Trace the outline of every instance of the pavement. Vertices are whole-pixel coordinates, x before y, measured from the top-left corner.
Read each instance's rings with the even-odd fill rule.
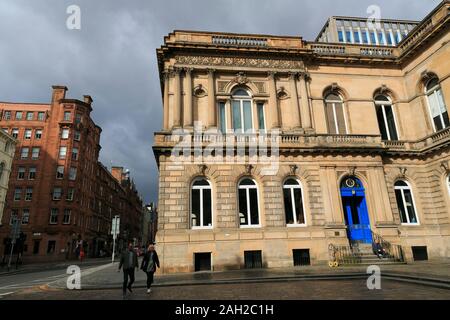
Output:
[[[335,268],[320,265],[318,266],[309,266],[286,268],[258,269],[246,269],[216,272],[201,272],[177,274],[162,274],[155,273],[154,287],[182,286],[215,284],[230,284],[248,282],[270,282],[296,280],[313,280],[326,279],[330,280],[341,279],[368,278],[367,266],[347,266]],[[402,281],[426,284],[450,290],[450,261],[448,262],[418,262],[411,264],[387,265],[380,265],[381,275],[385,277]],[[83,290],[117,289],[122,287],[123,272],[118,272],[118,263],[111,263],[100,267],[101,270],[92,269],[87,272],[81,274],[81,286]],[[146,285],[146,274],[140,270],[135,271],[135,287],[143,289]],[[59,289],[66,289],[66,283],[65,278],[50,284],[48,288]]]

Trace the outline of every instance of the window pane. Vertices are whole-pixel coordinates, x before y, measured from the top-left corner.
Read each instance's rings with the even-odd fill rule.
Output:
[[[255,188],[251,189],[249,189],[250,200],[250,204],[251,224],[253,225],[258,225],[259,223],[258,206],[257,189]]]
[[[238,190],[239,196],[239,215],[240,225],[248,225],[247,210],[247,203],[246,190],[244,189],[240,189]]]
[[[264,104],[260,103],[259,102],[257,106],[258,116],[258,126],[260,130],[264,130],[265,128],[264,110]]]
[[[353,34],[354,35],[354,39],[355,43],[360,43],[360,39],[359,34],[356,30]]]
[[[226,131],[226,118],[225,107],[225,103],[221,102],[219,104],[219,123],[220,127],[219,127],[222,133],[225,133]]]
[[[387,130],[386,130],[382,106],[377,106],[376,109],[378,122],[382,140],[388,140]]]
[[[243,186],[255,186],[255,184],[251,179],[245,178],[247,179],[242,180],[240,184],[238,185]]]
[[[243,96],[248,97],[249,95],[247,91],[243,89],[236,89],[238,90],[234,91],[233,96]]]
[[[244,127],[245,131],[253,129],[252,128],[252,117],[251,102],[249,101],[243,101],[244,122]]]
[[[196,226],[194,227],[200,226],[200,190],[198,189],[192,189],[192,213],[191,211],[192,226]]]
[[[233,106],[233,128],[234,130],[238,130],[242,129],[241,115],[240,110],[240,101],[234,101],[232,102]]]
[[[286,223],[288,224],[292,224],[294,223],[294,219],[292,209],[292,202],[291,189],[289,188],[284,188],[283,191],[284,200],[285,210]]]
[[[303,209],[303,202],[301,194],[301,189],[294,189],[294,197],[297,222],[299,224],[304,224],[305,222],[304,214]]]
[[[338,41],[340,42],[344,42],[343,32],[342,31],[338,31]]]
[[[338,133],[341,134],[345,134],[346,132],[345,120],[344,115],[343,104],[341,103],[335,103],[336,112],[336,116],[338,125]]]
[[[402,195],[402,190],[395,190],[396,199],[397,201],[397,205],[399,210],[401,221],[402,223],[406,223],[408,222],[406,216]]]
[[[398,140],[397,132],[396,129],[394,116],[392,108],[392,106],[388,105],[386,107],[385,105],[386,120],[388,124],[390,137],[391,140]]]
[[[211,199],[211,189],[204,189],[203,192],[203,226],[212,226],[212,215],[211,204],[212,206]]]
[[[412,198],[411,190],[404,190],[404,195],[408,212],[409,222],[412,223],[417,223],[417,219],[416,217],[415,210]]]
[[[333,108],[333,104],[331,103],[326,103],[326,111],[328,127],[328,130],[330,134],[335,134],[337,133],[336,128],[334,114]]]

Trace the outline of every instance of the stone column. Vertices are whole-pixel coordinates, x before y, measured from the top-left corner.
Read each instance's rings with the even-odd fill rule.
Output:
[[[208,120],[209,123],[206,125],[209,127],[217,128],[217,109],[215,95],[215,79],[214,75],[215,71],[214,69],[208,69],[208,106],[209,110],[208,111],[209,115]]]
[[[297,89],[296,78],[298,77],[298,73],[289,73],[289,78],[291,94],[291,102],[293,109],[293,110],[297,110],[298,114],[298,124],[294,127],[298,128],[301,128],[301,114],[298,101],[298,94]]]
[[[170,129],[169,124],[169,72],[168,70],[164,70],[163,74],[164,84],[164,88],[163,105],[164,125],[164,130],[168,130]]]
[[[300,80],[301,102],[301,111],[302,127],[306,129],[311,129],[312,127],[311,119],[310,104],[309,98],[308,96],[307,81],[309,81],[309,77],[308,73],[301,73],[300,76]]]
[[[268,72],[269,82],[269,109],[270,111],[272,124],[271,125],[272,128],[280,128],[281,126],[281,111],[279,107],[277,96],[276,79],[276,72]],[[270,128],[265,128],[268,129]]]
[[[185,68],[185,93],[186,95],[185,102],[183,110],[183,126],[186,127],[192,127],[193,125],[193,103],[192,98],[193,100],[192,91],[193,91],[192,86],[192,72],[193,68]]]
[[[181,70],[180,68],[174,68],[174,106],[173,110],[174,114],[174,126],[176,127],[180,127],[182,122],[181,121],[181,80],[180,76]]]

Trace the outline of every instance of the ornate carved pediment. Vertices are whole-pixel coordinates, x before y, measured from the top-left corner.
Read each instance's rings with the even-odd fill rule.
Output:
[[[298,170],[298,166],[294,164],[295,165],[290,165],[290,174],[292,175],[296,175]]]
[[[205,97],[207,95],[207,91],[205,89],[202,85],[203,84],[200,84],[194,88],[193,92],[194,96],[199,97]]]
[[[199,172],[200,174],[205,175],[206,171],[208,168],[208,166],[204,164],[200,164],[199,166],[198,164]]]
[[[277,95],[278,99],[283,100],[283,99],[287,99],[289,96],[289,95],[284,86],[281,86],[283,87],[279,87],[281,88],[277,90]]]
[[[406,177],[407,168],[405,167],[399,167],[400,175],[403,179],[404,178]]]
[[[354,167],[350,167],[348,171],[348,175],[351,176],[355,176],[356,170],[356,166],[352,166]]]
[[[254,168],[254,166],[250,164],[246,165],[245,166],[245,170],[246,174],[251,175]]]
[[[238,83],[236,84],[244,85],[251,81],[249,80],[244,72],[239,72],[236,76],[232,81],[234,83]]]

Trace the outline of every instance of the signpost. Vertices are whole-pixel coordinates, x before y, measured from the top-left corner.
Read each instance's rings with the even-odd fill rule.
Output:
[[[115,243],[118,233],[119,235],[120,229],[120,216],[117,215],[113,217],[112,224],[112,228],[111,233],[113,237],[113,246],[112,259],[112,263],[114,263],[115,253]]]
[[[13,253],[14,246],[16,242],[16,241],[20,236],[21,226],[21,222],[17,217],[13,217],[12,220],[12,224],[10,236],[11,240],[11,248],[10,255],[8,263],[8,272],[10,269],[11,261]]]

